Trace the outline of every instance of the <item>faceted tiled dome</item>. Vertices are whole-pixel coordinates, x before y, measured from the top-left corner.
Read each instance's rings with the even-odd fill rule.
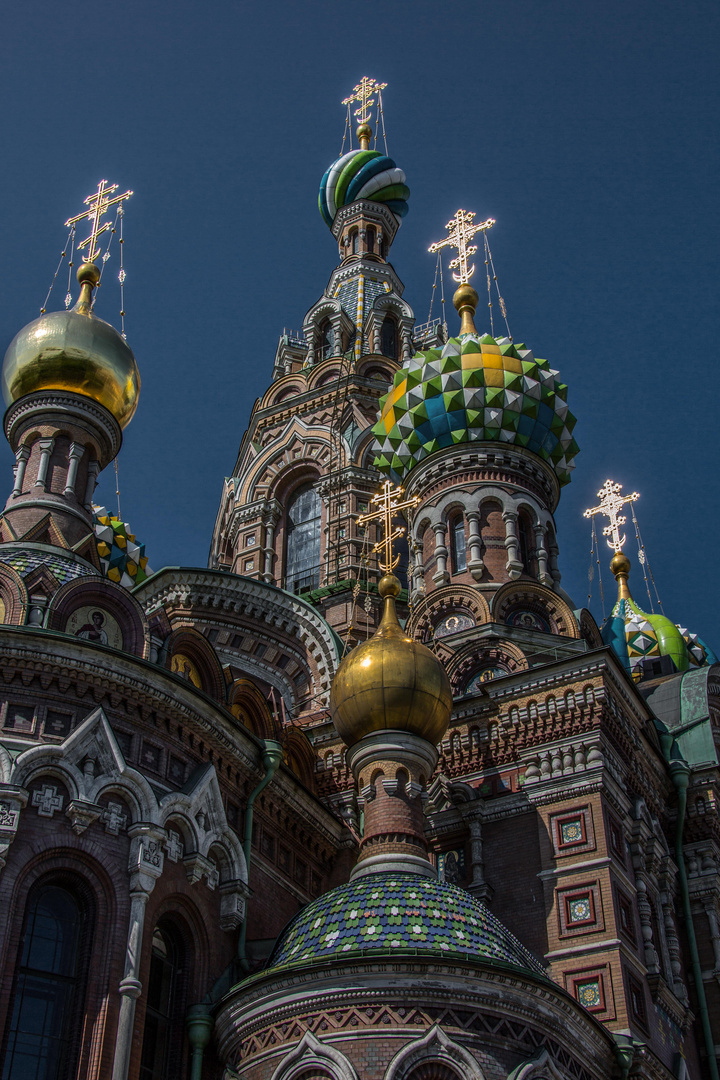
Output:
[[[702,666],[716,662],[715,656],[711,649],[695,635],[676,625],[663,615],[645,613],[631,598],[620,598],[602,629],[603,641],[612,647],[631,675],[641,666],[643,660],[667,655],[671,657],[678,672],[686,671],[689,667]]]
[[[326,894],[302,910],[286,928],[277,943],[268,965],[274,969],[296,964],[307,964],[326,959],[352,958],[372,951],[425,953],[474,959],[514,966],[544,977],[545,972],[541,965],[486,908],[478,903],[464,890],[454,885],[408,874],[379,873],[357,879]]]
[[[402,478],[421,460],[439,449],[466,442],[489,441],[530,449],[553,468],[561,485],[568,483],[578,447],[571,434],[576,422],[566,403],[567,387],[545,360],[535,359],[531,351],[504,338],[466,334],[459,338],[451,338],[444,347],[421,351],[396,372],[392,388],[381,401],[381,417],[373,429],[381,448],[374,465]]]

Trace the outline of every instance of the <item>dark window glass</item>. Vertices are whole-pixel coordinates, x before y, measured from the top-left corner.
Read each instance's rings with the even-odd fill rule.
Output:
[[[395,321],[391,316],[386,316],[382,323],[381,332],[381,353],[391,359],[397,359],[397,333]]]
[[[60,884],[46,884],[32,890],[29,899],[13,993],[1,1080],[68,1080],[76,1075],[84,1008],[84,988],[88,949],[92,930],[92,915],[88,903]]]
[[[320,360],[325,360],[333,355],[334,341],[334,334],[332,326],[330,322],[326,321],[321,328]]]
[[[451,535],[453,566],[454,572],[459,573],[467,570],[466,543],[464,523],[464,518],[459,518],[453,524],[451,528]]]
[[[319,584],[320,552],[321,500],[310,484],[296,491],[290,502],[287,515],[287,545],[286,590],[297,593],[314,588]]]
[[[532,524],[524,514],[521,514],[518,519],[518,536],[520,560],[527,574],[531,572],[531,561],[534,556],[534,541]]]
[[[359,234],[357,230],[354,230],[351,235],[351,245],[353,254],[359,254]]]
[[[178,1075],[183,1043],[180,984],[182,972],[182,943],[174,927],[167,924],[159,924],[153,934],[142,1052],[139,1080],[168,1080],[172,1074]]]
[[[374,253],[375,249],[375,230],[372,228],[368,228],[366,234],[366,242],[367,252]]]

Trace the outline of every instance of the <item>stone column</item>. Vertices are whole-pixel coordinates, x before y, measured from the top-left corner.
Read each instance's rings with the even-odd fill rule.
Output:
[[[482,559],[482,543],[480,531],[480,512],[477,510],[468,510],[466,514],[469,524],[469,537],[470,559],[468,563],[468,567],[475,581],[480,581],[484,570],[484,563]]]
[[[517,524],[518,516],[516,512],[511,510],[505,510],[502,515],[506,528],[506,534],[505,545],[508,556],[506,564],[506,570],[510,578],[514,580],[518,578],[522,572],[523,568],[522,564],[519,559],[519,542],[517,534]]]
[[[67,496],[75,495],[75,487],[79,463],[85,452],[85,447],[81,444],[73,442],[70,446],[69,455],[69,466],[63,495]]]
[[[280,516],[280,509],[277,504],[269,503],[263,509],[263,521],[265,532],[265,542],[263,550],[264,562],[261,575],[262,580],[268,583],[273,583],[274,534],[276,526]]]
[[[539,582],[549,588],[553,586],[553,579],[549,572],[548,565],[548,553],[545,546],[546,536],[546,529],[541,523],[534,526],[536,542],[536,556],[538,560],[538,578]]]
[[[718,923],[718,919],[717,912],[714,900],[709,900],[704,904],[704,908],[708,921],[715,961],[714,972],[716,975],[720,975],[720,929]]]
[[[31,452],[30,447],[26,446],[20,446],[16,453],[16,463],[14,471],[14,485],[12,493],[13,498],[21,494],[24,481],[27,463]]]
[[[340,320],[339,319],[333,323],[333,356],[342,356],[342,332]]]
[[[97,483],[97,479],[100,469],[100,463],[95,460],[91,460],[88,465],[86,488],[83,501],[84,506],[89,512],[92,508],[92,500]]]
[[[138,976],[147,900],[163,870],[163,856],[162,845],[165,834],[163,830],[151,824],[139,822],[129,828],[128,832],[132,840],[129,865],[131,910],[128,931],[124,974],[118,988],[121,998],[112,1075],[112,1080],[127,1080],[132,1047],[136,1000],[141,996],[142,988]]]
[[[445,544],[446,526],[444,523],[438,523],[432,526],[435,533],[435,537],[436,543],[435,547],[436,563],[437,568],[432,580],[439,585],[449,582],[450,576],[447,570],[447,564],[448,550]]]
[[[484,878],[484,866],[482,832],[482,808],[472,803],[466,803],[459,806],[462,815],[468,826],[470,840],[471,862],[471,880],[467,887],[468,891],[477,899],[483,902],[487,902],[491,899],[493,891]]]
[[[412,329],[406,325],[403,325],[401,330],[402,354],[402,362],[408,361],[411,357],[412,353]]]
[[[643,876],[636,874],[637,900],[637,906],[640,919],[645,964],[650,974],[658,974],[660,970],[658,956],[653,941],[652,923],[651,919],[652,911],[647,892],[647,884]]]
[[[413,562],[413,573],[411,586],[413,598],[424,593],[424,574],[423,551],[423,542],[412,537],[410,542]]]
[[[54,437],[41,439],[37,442],[41,452],[37,478],[34,486],[45,490],[50,459],[54,445]]]

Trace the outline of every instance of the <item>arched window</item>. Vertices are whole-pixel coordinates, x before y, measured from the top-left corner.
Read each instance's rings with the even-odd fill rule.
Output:
[[[533,575],[536,570],[535,564],[535,545],[533,524],[527,512],[521,511],[518,516],[518,520],[517,527],[520,559],[526,573]]]
[[[83,1028],[85,984],[95,911],[88,895],[73,879],[63,877],[41,882],[31,890],[27,905],[13,988],[2,1071],[2,1080],[63,1080],[76,1074]]]
[[[375,253],[375,229],[369,226],[366,231],[366,249],[368,253]]]
[[[462,515],[453,519],[450,525],[450,532],[453,572],[460,573],[467,569],[466,541],[464,519]]]
[[[351,250],[352,254],[359,254],[359,234],[357,228],[351,232]]]
[[[321,500],[310,483],[297,490],[291,498],[287,513],[287,548],[285,588],[290,592],[299,593],[313,588],[319,585],[321,529]]]
[[[381,353],[391,359],[397,359],[398,354],[397,341],[397,329],[395,321],[392,316],[386,314],[381,327]]]
[[[162,919],[153,932],[149,975],[146,994],[146,1009],[139,1080],[167,1080],[180,1074],[183,1066],[185,1001],[184,996],[183,975],[187,968],[186,950],[180,933],[168,919]]]
[[[330,320],[326,320],[321,326],[320,331],[320,347],[319,352],[320,356],[320,360],[325,360],[333,355],[334,347],[334,332]]]

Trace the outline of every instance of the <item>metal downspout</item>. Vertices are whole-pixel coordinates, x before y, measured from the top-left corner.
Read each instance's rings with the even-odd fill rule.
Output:
[[[249,874],[251,859],[252,828],[254,812],[254,803],[257,797],[270,782],[274,776],[283,758],[283,752],[281,744],[273,740],[265,740],[262,761],[266,771],[265,776],[251,793],[247,802],[245,814],[243,848],[249,880]],[[246,974],[250,971],[246,955],[247,914],[241,925],[238,941],[237,960],[240,969]]]
[[[682,842],[690,768],[687,762],[682,759],[673,758],[668,761],[670,774],[677,793],[678,805],[675,840],[675,856],[677,865],[684,915],[686,924],[693,977],[695,984],[700,1017],[711,1080],[719,1080],[715,1046],[710,1022],[694,925]]]

